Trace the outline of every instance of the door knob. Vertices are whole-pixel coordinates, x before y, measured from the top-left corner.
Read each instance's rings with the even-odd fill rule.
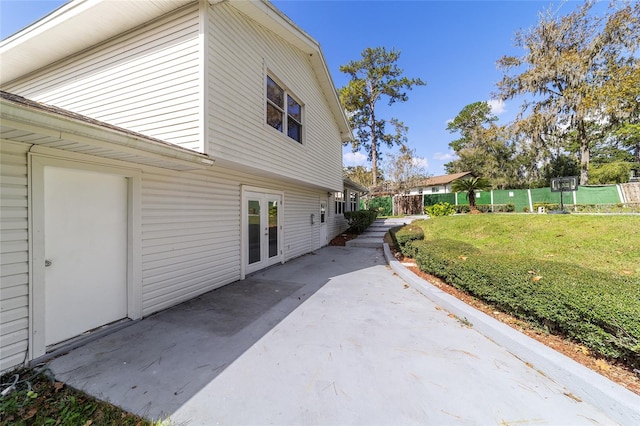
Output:
[[[48,267],[52,265],[52,261],[50,260],[45,260],[45,267]]]

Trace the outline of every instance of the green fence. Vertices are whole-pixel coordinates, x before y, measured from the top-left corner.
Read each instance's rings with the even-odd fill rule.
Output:
[[[476,198],[476,205],[502,205],[513,204],[516,212],[529,211],[537,203],[560,204],[561,193],[552,191],[548,188],[541,188],[482,191]],[[601,205],[622,203],[619,188],[615,185],[604,185],[600,186],[580,186],[576,192],[562,192],[562,200],[565,205]],[[434,194],[424,195],[424,205],[428,206],[443,202],[447,202],[454,205],[469,205],[466,193],[450,194],[447,194]]]

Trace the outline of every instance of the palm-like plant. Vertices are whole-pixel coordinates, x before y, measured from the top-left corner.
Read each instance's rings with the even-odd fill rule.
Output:
[[[467,193],[468,198],[471,211],[477,211],[476,202],[476,192],[491,189],[491,183],[487,179],[479,177],[470,177],[472,178],[457,179],[452,182],[452,190],[455,192],[463,192]]]

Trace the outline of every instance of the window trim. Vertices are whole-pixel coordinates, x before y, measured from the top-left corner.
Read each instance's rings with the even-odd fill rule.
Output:
[[[344,197],[344,192],[334,192],[333,196],[334,196],[335,209],[336,215],[344,215],[346,205]]]
[[[266,70],[264,77],[264,125],[274,130],[300,145],[304,145],[306,128],[305,121],[305,105],[281,80],[276,77],[273,72]],[[268,121],[268,106],[270,105],[277,109],[282,114],[283,120],[281,124],[280,129],[272,125]],[[283,106],[278,105],[269,98],[269,79],[282,91],[283,97]],[[289,113],[289,98],[300,107],[300,119],[299,121]],[[299,126],[299,140],[289,135],[289,122],[290,120]]]

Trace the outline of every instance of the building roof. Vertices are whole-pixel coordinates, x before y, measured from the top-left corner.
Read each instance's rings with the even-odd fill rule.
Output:
[[[0,42],[0,87],[13,80],[82,51],[188,4],[196,4],[199,0],[155,0],[115,2],[108,0],[71,0],[38,21]],[[309,59],[340,130],[342,141],[352,140],[352,133],[344,111],[340,104],[336,89],[329,71],[319,43],[298,27],[294,23],[267,0],[226,0],[231,6],[309,55]],[[210,5],[220,4],[220,0],[207,0]]]
[[[473,174],[470,172],[463,172],[459,173],[430,177],[425,179],[417,183],[414,187],[425,187],[432,186],[445,185],[449,184],[455,180],[466,177]]]
[[[344,186],[355,190],[359,192],[360,193],[368,193],[369,189],[347,178],[343,178]]]
[[[189,170],[212,167],[214,159],[208,155],[190,150],[183,147],[100,121],[60,108],[33,101],[4,91],[0,91],[0,109],[2,121],[0,123],[0,137],[6,140],[12,140],[44,147],[80,152],[91,155],[134,162],[148,165],[176,170]]]

